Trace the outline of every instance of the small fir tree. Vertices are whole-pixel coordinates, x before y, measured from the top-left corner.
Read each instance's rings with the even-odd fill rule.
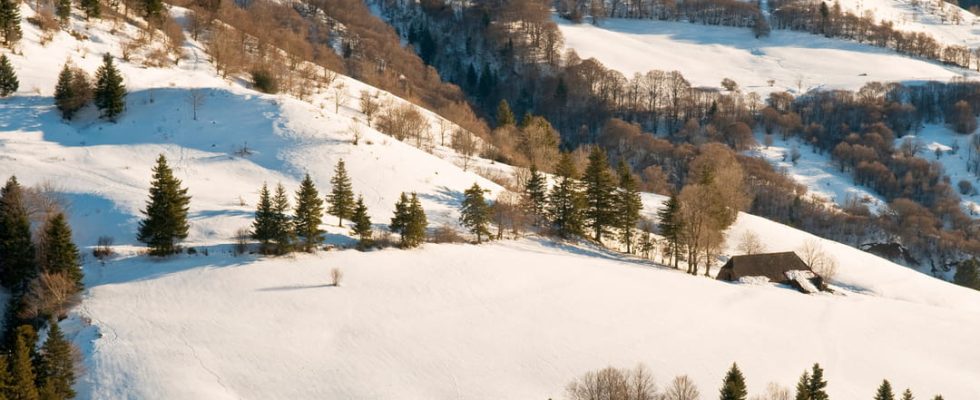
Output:
[[[127,93],[123,81],[122,75],[115,66],[111,55],[107,52],[103,57],[103,64],[98,70],[96,74],[96,82],[94,96],[95,103],[101,112],[101,117],[109,120],[115,122],[125,109],[125,97]]]
[[[71,229],[64,214],[59,212],[49,219],[44,226],[42,238],[43,247],[42,258],[40,267],[44,271],[50,273],[64,274],[81,290],[83,286],[82,280],[83,273],[80,267],[80,256],[77,246],[73,243]]]
[[[480,187],[476,182],[471,187],[464,192],[464,198],[461,205],[460,218],[462,225],[468,228],[472,234],[476,235],[478,244],[482,242],[482,238],[490,236],[489,226],[491,218],[491,208],[485,199],[484,194],[484,189]]]
[[[608,233],[610,226],[614,225],[615,214],[614,205],[614,197],[615,181],[609,169],[606,153],[597,146],[593,146],[588,159],[588,163],[583,177],[584,193],[586,201],[585,216],[589,227],[592,231],[594,240],[600,243],[604,234]]]
[[[142,4],[145,17],[149,20],[154,19],[159,20],[164,7],[162,0],[142,0]]]
[[[410,216],[409,211],[410,202],[406,193],[402,192],[395,206],[394,214],[390,222],[389,227],[391,231],[399,234],[403,243],[404,241],[405,231],[409,223]]]
[[[562,154],[558,163],[555,174],[557,179],[548,196],[548,216],[556,234],[563,238],[569,238],[581,235],[583,227],[583,217],[582,212],[584,199],[579,188],[579,184],[576,180],[578,175],[573,162],[568,154]]]
[[[416,193],[413,193],[409,204],[408,213],[409,217],[403,244],[409,247],[418,247],[425,241],[428,223],[427,222],[427,217]]]
[[[50,320],[48,336],[41,348],[38,375],[38,381],[42,387],[43,398],[68,399],[75,397],[75,393],[72,387],[75,381],[73,357],[71,344],[65,339],[56,321]]]
[[[274,250],[276,254],[284,254],[291,251],[294,239],[294,235],[293,222],[290,213],[290,205],[288,195],[284,186],[281,183],[277,185],[276,193],[273,198],[272,202],[273,230],[271,233],[271,239],[274,246]]]
[[[811,400],[828,400],[829,396],[826,392],[826,388],[828,384],[823,377],[823,370],[818,363],[815,363],[812,368],[812,372],[810,376],[810,385],[808,389]]]
[[[331,193],[327,196],[328,208],[328,213],[338,217],[338,226],[342,226],[343,219],[349,219],[353,216],[355,204],[351,181],[347,173],[344,161],[341,158],[336,165],[334,175],[331,181]]]
[[[681,233],[683,226],[679,213],[680,207],[676,194],[672,194],[657,213],[659,227],[661,234],[667,242],[669,249],[669,253],[673,261],[673,266],[678,269],[678,265],[680,250],[680,244]]]
[[[370,247],[373,233],[371,220],[368,214],[368,210],[363,200],[363,196],[359,196],[356,203],[352,217],[353,227],[352,232],[359,238],[358,247],[363,249]]]
[[[16,74],[7,56],[5,54],[0,56],[0,97],[6,97],[18,90],[19,86],[19,82],[16,76]]]
[[[80,4],[81,8],[85,11],[86,20],[96,18],[96,19],[101,17],[101,9],[100,0],[80,0]]]
[[[720,400],[745,400],[747,397],[747,390],[745,380],[742,372],[738,369],[737,364],[733,363],[732,367],[727,373],[724,379],[722,387],[720,391]]]
[[[142,211],[145,217],[140,223],[137,239],[150,247],[150,255],[165,256],[177,253],[179,249],[178,243],[188,236],[189,226],[187,219],[189,208],[190,197],[187,193],[187,189],[181,187],[181,181],[175,177],[167,162],[165,157],[162,153],[157,160],[157,164],[153,169],[153,179],[151,185],[146,209]]]
[[[71,0],[57,0],[56,5],[56,14],[62,27],[67,27],[71,15],[71,11],[72,5]]]
[[[28,283],[37,273],[37,266],[35,260],[35,249],[31,234],[31,226],[24,198],[24,190],[15,177],[10,177],[0,192],[0,282],[14,293],[22,293],[26,288]]]
[[[621,161],[618,168],[619,182],[619,190],[615,192],[615,220],[619,233],[620,242],[626,246],[626,252],[632,254],[634,251],[633,244],[636,240],[637,226],[640,220],[640,216],[643,206],[639,190],[637,181],[632,173],[626,163]]]
[[[30,325],[22,325],[17,330],[12,351],[10,364],[11,386],[8,398],[22,400],[39,400],[39,395],[35,385],[36,377],[32,360],[31,347],[33,346],[35,335]]]
[[[907,388],[903,393],[901,399],[902,400],[914,400],[914,398],[913,394],[909,388]]]
[[[540,223],[538,222],[545,217],[545,209],[547,201],[547,181],[543,174],[537,168],[533,163],[530,168],[530,173],[524,188],[523,199],[525,206],[526,212],[533,218],[535,223]]]
[[[812,400],[812,396],[811,396],[809,391],[811,383],[811,378],[808,371],[805,370],[801,376],[796,387],[796,395],[795,400]]]
[[[296,194],[296,204],[293,224],[296,236],[300,239],[302,249],[307,252],[312,252],[323,240],[322,236],[323,232],[319,227],[322,223],[323,207],[323,201],[320,196],[311,177],[307,174],[301,184],[299,189]]]
[[[271,252],[271,244],[275,236],[276,230],[276,216],[273,207],[272,199],[267,185],[264,182],[259,194],[259,200],[256,207],[255,216],[252,226],[252,238],[259,241],[263,253],[267,254]]]
[[[874,397],[874,400],[895,400],[894,394],[890,383],[887,379],[882,381],[881,385],[878,388]]]
[[[502,127],[515,124],[515,117],[507,101],[502,99],[498,105],[497,112],[497,127]]]
[[[10,47],[17,43],[22,38],[22,31],[20,27],[21,19],[19,10],[20,2],[13,0],[0,0],[0,34],[3,38],[3,42],[4,46]]]
[[[90,99],[92,90],[87,74],[77,68],[73,67],[69,60],[64,66],[59,74],[55,90],[55,104],[61,113],[63,119],[70,120],[76,112],[87,104]]]

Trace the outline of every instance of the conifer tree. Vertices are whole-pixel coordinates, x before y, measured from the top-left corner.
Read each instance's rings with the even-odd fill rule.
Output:
[[[35,384],[36,377],[32,361],[31,348],[33,344],[35,335],[30,325],[23,325],[17,329],[10,362],[11,388],[7,398],[21,400],[38,400],[39,396]]]
[[[188,237],[189,226],[187,220],[190,198],[186,188],[181,188],[181,181],[174,176],[164,155],[160,154],[157,160],[157,164],[153,169],[153,178],[149,192],[149,198],[146,209],[142,212],[146,217],[140,222],[137,240],[150,246],[150,255],[165,256],[179,252],[178,242]]]
[[[890,382],[886,378],[881,384],[878,388],[875,396],[873,400],[895,400],[894,395]]]
[[[71,0],[57,0],[56,5],[56,14],[59,19],[60,24],[64,27],[67,27],[71,14],[71,10],[72,4]]]
[[[100,18],[101,14],[101,6],[99,0],[80,0],[80,4],[81,8],[85,11],[86,16],[86,20],[94,18]]]
[[[395,206],[394,214],[390,222],[389,227],[391,231],[399,234],[403,243],[404,243],[405,231],[409,223],[410,216],[409,213],[410,201],[406,193],[402,192]]]
[[[586,200],[585,217],[589,227],[592,231],[594,240],[601,242],[603,235],[608,233],[610,226],[614,225],[615,214],[613,206],[614,198],[615,180],[610,173],[606,153],[597,146],[593,146],[588,159],[589,161],[583,177],[584,191]]]
[[[795,400],[812,400],[809,390],[811,383],[811,379],[808,371],[805,370],[801,376],[796,387],[796,395]]]
[[[619,233],[620,242],[626,245],[626,251],[631,254],[634,252],[633,245],[636,236],[637,226],[640,220],[640,216],[643,206],[637,182],[634,176],[625,162],[621,161],[618,168],[619,182],[619,190],[615,192],[615,220]]]
[[[30,222],[25,203],[23,189],[14,176],[10,177],[0,192],[0,282],[15,293],[20,293],[27,287],[27,283],[37,274],[37,268],[35,260],[35,249],[31,235]]]
[[[322,223],[323,207],[323,203],[313,181],[309,174],[307,173],[296,194],[296,203],[293,225],[296,236],[300,239],[302,249],[307,252],[312,252],[323,240],[322,236],[323,232],[319,227]]]
[[[407,247],[418,247],[425,241],[428,223],[427,222],[427,217],[423,209],[416,193],[412,193],[408,209],[408,222],[403,239],[403,244]]]
[[[5,54],[0,56],[0,97],[6,97],[18,90],[19,86],[19,82],[16,76],[16,74],[7,56]]]
[[[462,225],[468,228],[472,234],[476,235],[477,239],[477,243],[481,243],[484,236],[489,237],[490,235],[489,226],[491,218],[491,208],[485,199],[484,194],[484,189],[480,187],[476,182],[471,187],[464,192],[464,198],[462,202],[460,211],[461,215],[460,220]]]
[[[808,389],[811,400],[828,400],[829,396],[826,392],[827,383],[823,377],[823,370],[819,364],[815,363],[812,368],[812,372],[810,376],[810,385]]]
[[[913,394],[909,388],[908,388],[903,392],[901,400],[914,400],[914,398]]]
[[[163,10],[163,4],[162,0],[142,0],[144,15],[147,19],[159,19]]]
[[[13,378],[10,371],[10,357],[6,354],[0,354],[0,399],[7,400],[11,398],[13,393]]]
[[[87,74],[80,70],[73,67],[70,61],[65,63],[59,75],[55,89],[55,104],[61,113],[63,119],[70,120],[78,110],[82,108],[90,99],[91,93],[91,89]]]
[[[256,207],[255,216],[252,229],[252,238],[260,242],[262,253],[267,254],[271,252],[271,243],[275,236],[276,230],[276,218],[270,193],[267,184],[263,183],[260,193],[260,197]]]
[[[932,399],[935,400],[944,400],[943,396],[941,395],[937,395]]]
[[[291,251],[294,238],[293,222],[290,213],[289,197],[284,186],[281,183],[277,185],[276,193],[272,200],[272,215],[273,219],[271,236],[271,240],[274,245],[274,250],[276,254],[284,254]]]
[[[497,127],[502,127],[515,124],[515,117],[507,101],[502,99],[498,105],[497,112]]]
[[[355,204],[351,181],[347,173],[344,161],[341,158],[336,165],[334,175],[331,179],[331,193],[327,196],[328,208],[328,213],[338,217],[338,226],[342,226],[343,219],[349,219],[353,216]]]
[[[20,27],[21,19],[19,8],[19,2],[15,0],[0,0],[0,34],[3,38],[3,44],[8,47],[18,42],[22,36],[22,32]]]
[[[525,205],[526,212],[533,217],[535,223],[537,223],[545,217],[545,209],[547,201],[547,182],[543,174],[538,171],[536,165],[532,164],[530,168],[530,173],[524,189],[523,198]]]
[[[78,249],[72,240],[72,232],[64,213],[57,213],[47,221],[43,230],[42,242],[44,251],[40,267],[44,272],[63,274],[76,284],[77,289],[81,290],[83,286],[82,280],[83,273],[80,267],[80,257]]]
[[[40,351],[40,360],[38,372],[38,381],[41,387],[44,398],[63,399],[69,399],[74,397],[75,393],[72,387],[75,381],[73,358],[71,345],[64,337],[56,321],[51,320],[48,335]]]
[[[95,103],[101,112],[102,118],[115,122],[125,109],[125,97],[127,93],[124,85],[122,76],[115,66],[111,55],[107,52],[103,57],[103,64],[98,70],[96,74],[96,82],[94,96]]]
[[[581,235],[583,227],[583,218],[582,211],[584,200],[579,188],[579,184],[576,180],[578,174],[569,154],[562,154],[555,171],[557,181],[551,189],[548,199],[548,215],[555,231],[559,236],[566,239],[574,236]]]
[[[723,386],[720,391],[720,400],[745,400],[747,396],[747,390],[745,380],[742,373],[734,362],[731,368],[726,375],[723,382]]]
[[[373,232],[368,210],[363,200],[363,196],[359,196],[356,203],[352,217],[353,227],[352,231],[359,239],[358,247],[362,249],[369,247],[371,244]]]
[[[678,268],[678,260],[680,252],[680,240],[682,228],[682,222],[679,215],[680,205],[676,194],[672,194],[657,213],[660,230],[662,235],[668,243],[670,255],[673,261],[674,268]]]

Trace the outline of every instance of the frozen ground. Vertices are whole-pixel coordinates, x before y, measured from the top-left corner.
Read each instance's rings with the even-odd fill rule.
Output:
[[[90,247],[101,234],[114,236],[119,256],[103,264],[87,257],[85,298],[64,326],[84,352],[85,372],[77,386],[81,399],[295,399],[318,398],[438,399],[559,399],[566,382],[583,372],[608,365],[648,364],[662,384],[677,374],[690,374],[707,396],[715,392],[727,365],[736,360],[748,376],[750,390],[757,393],[770,380],[792,386],[804,368],[817,361],[826,367],[834,398],[865,398],[884,377],[925,397],[940,392],[950,399],[979,398],[980,348],[970,345],[980,333],[980,295],[837,243],[822,242],[842,263],[835,282],[841,293],[807,296],[781,287],[719,283],[587,245],[563,245],[533,237],[487,245],[427,245],[420,250],[338,251],[279,258],[232,257],[229,253],[232,234],[249,223],[260,183],[284,182],[291,192],[306,171],[326,190],[334,163],[346,159],[356,191],[364,195],[375,223],[384,224],[400,191],[418,191],[433,225],[456,223],[459,195],[475,181],[495,192],[502,188],[456,165],[458,158],[444,147],[427,153],[363,126],[362,144],[353,146],[348,128],[361,116],[354,105],[334,113],[323,94],[308,102],[256,93],[234,82],[218,79],[195,43],[186,43],[193,60],[172,68],[146,68],[119,62],[130,91],[126,112],[117,125],[96,120],[91,109],[70,124],[61,121],[51,103],[53,82],[66,55],[93,72],[103,51],[119,54],[119,39],[109,33],[110,25],[74,23],[94,40],[81,42],[61,33],[46,48],[38,45],[38,31],[24,23],[23,54],[10,56],[21,77],[22,91],[0,102],[0,178],[14,173],[26,184],[48,182],[68,196],[76,242]],[[200,252],[162,261],[140,256],[133,238],[156,154],[165,153],[192,195],[190,244]],[[772,251],[796,249],[811,235],[744,213],[728,235],[732,238],[753,230]],[[191,86],[204,89],[208,97],[195,122],[186,101]],[[345,228],[327,227],[330,243],[350,242]],[[329,271],[336,266],[346,274],[340,287],[327,286]],[[477,168],[505,173],[509,167],[478,159]],[[664,198],[646,194],[646,213],[653,213]],[[352,94],[367,86],[347,79]]]

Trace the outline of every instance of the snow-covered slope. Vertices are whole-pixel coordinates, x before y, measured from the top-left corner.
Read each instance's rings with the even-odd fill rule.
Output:
[[[936,160],[942,165],[946,175],[950,178],[950,183],[957,191],[959,182],[964,180],[971,183],[975,191],[961,194],[963,210],[969,215],[980,218],[980,177],[975,173],[968,170],[968,164],[971,156],[968,148],[978,133],[966,135],[957,134],[944,126],[938,125],[928,125],[915,135],[910,135],[896,140],[896,148],[905,140],[913,140],[921,144],[922,149],[919,156],[929,160]]]
[[[980,333],[980,294],[939,281],[843,245],[827,242],[823,245],[842,262],[837,284],[845,289],[841,294],[808,296],[780,287],[727,284],[682,273],[588,245],[560,245],[536,237],[487,245],[427,245],[420,250],[334,251],[280,258],[234,257],[228,254],[234,231],[248,225],[260,183],[282,181],[291,191],[306,171],[325,189],[337,159],[347,161],[356,191],[364,195],[375,223],[385,223],[400,191],[418,191],[433,225],[455,222],[459,193],[474,182],[498,192],[500,187],[455,165],[450,151],[440,147],[432,155],[363,126],[361,145],[353,146],[348,128],[361,114],[351,106],[335,114],[322,94],[311,102],[260,94],[218,78],[195,43],[186,44],[191,60],[173,68],[144,68],[120,61],[130,93],[126,112],[117,125],[96,120],[91,110],[71,124],[62,122],[51,103],[52,84],[66,55],[93,72],[101,52],[119,53],[119,40],[106,24],[74,25],[93,39],[79,42],[62,32],[46,47],[38,46],[38,31],[24,24],[23,55],[10,55],[21,77],[22,91],[0,102],[0,179],[14,173],[26,184],[48,182],[68,195],[77,243],[90,247],[101,234],[115,237],[120,256],[103,264],[89,258],[85,266],[87,292],[66,327],[84,351],[86,371],[77,388],[82,399],[159,398],[195,399],[358,398],[403,399],[560,398],[566,381],[590,369],[647,363],[662,383],[677,374],[690,374],[706,394],[714,391],[727,364],[736,360],[749,377],[750,390],[757,392],[770,380],[789,385],[814,361],[826,366],[834,398],[864,398],[883,377],[924,395],[941,392],[950,399],[980,397],[972,378],[980,374],[980,349],[969,345]],[[156,154],[165,153],[193,195],[190,245],[205,251],[161,261],[138,255],[133,238]],[[774,251],[798,248],[811,235],[743,213],[729,236],[752,230]],[[190,87],[204,88],[208,96],[195,122],[187,100]],[[330,269],[336,267],[346,274],[341,287],[326,286]],[[344,229],[330,227],[330,243],[349,241]],[[647,195],[647,213],[653,213],[663,198]],[[344,77],[352,94],[367,86]],[[480,161],[480,166],[506,171],[508,167]]]
[[[608,67],[624,73],[627,77],[652,70],[679,71],[695,86],[719,87],[723,78],[734,79],[743,90],[765,93],[776,91],[800,92],[817,88],[840,89],[856,89],[868,82],[937,80],[944,81],[963,74],[976,77],[975,73],[929,61],[906,57],[886,49],[799,32],[774,30],[769,37],[756,39],[748,29],[663,21],[614,19],[603,20],[599,26],[572,23],[556,18],[567,47],[573,49],[583,58],[595,58]]]
[[[959,45],[966,46],[972,49],[980,45],[980,33],[978,29],[980,21],[976,15],[955,5],[956,2],[912,0],[838,0],[842,10],[850,11],[858,15],[869,15],[877,22],[892,22],[895,28],[902,31],[911,31],[927,33],[941,43],[948,45]]]

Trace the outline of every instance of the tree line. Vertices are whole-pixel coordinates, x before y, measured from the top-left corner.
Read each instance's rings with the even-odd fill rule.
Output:
[[[646,367],[641,364],[631,369],[610,367],[588,372],[568,384],[565,390],[566,399],[574,400],[699,400],[704,397],[693,380],[686,375],[677,376],[661,389],[655,384],[653,376]],[[814,364],[810,369],[804,370],[795,387],[795,391],[778,383],[770,382],[762,393],[749,397],[745,375],[735,362],[726,372],[716,397],[721,400],[829,400],[827,380],[824,376],[824,369],[818,364]],[[891,383],[885,378],[873,394],[869,393],[869,398],[875,400],[914,400],[913,392],[908,388],[898,394]],[[943,400],[942,395],[935,395],[931,400]]]
[[[23,187],[15,177],[10,177],[0,191],[0,282],[10,295],[4,318],[3,342],[0,348],[0,398],[15,399],[66,399],[75,397],[73,389],[79,355],[78,351],[62,334],[57,321],[65,317],[68,309],[79,302],[79,295],[83,288],[80,252],[72,240],[72,233],[62,204],[55,191],[48,187]],[[47,337],[39,348],[37,330],[47,327]]]

